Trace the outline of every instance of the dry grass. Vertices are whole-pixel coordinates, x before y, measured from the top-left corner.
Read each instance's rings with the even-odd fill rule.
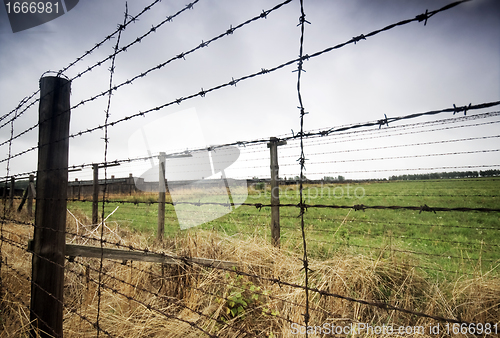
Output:
[[[256,278],[238,276],[235,272],[185,265],[162,266],[156,263],[104,261],[101,294],[97,286],[99,265],[99,259],[78,258],[66,263],[65,302],[66,310],[64,320],[65,337],[96,337],[96,329],[90,324],[96,321],[99,307],[99,325],[114,337],[200,337],[204,335],[197,327],[221,337],[245,337],[245,331],[260,337],[294,337],[291,324],[304,322],[305,294],[303,290],[269,282],[264,278],[279,278],[290,283],[303,284],[302,253],[278,250],[261,238],[241,239],[204,231],[192,232],[182,237],[167,239],[160,245],[147,235],[122,229],[117,225],[108,225],[104,237],[110,241],[183,256],[211,258],[238,262],[247,273],[264,277]],[[386,302],[396,306],[445,317],[458,317],[473,323],[498,323],[500,316],[500,281],[487,273],[474,276],[464,276],[454,281],[443,280],[430,282],[422,272],[403,262],[387,258],[375,260],[362,256],[339,252],[328,260],[310,261],[310,286],[332,293],[370,301]],[[0,337],[24,337],[29,327],[29,304],[31,265],[31,255],[24,250],[33,229],[27,225],[3,224],[2,258],[4,262],[1,273],[2,295],[0,322],[2,329]],[[430,325],[437,325],[436,321],[399,312],[388,311],[362,304],[310,293],[310,325],[322,325],[326,323],[345,326],[351,323],[369,323],[373,325],[424,326],[427,334]],[[68,231],[98,238],[99,233],[83,215],[68,216]],[[67,242],[97,244],[68,234]],[[360,334],[355,336],[384,336]]]

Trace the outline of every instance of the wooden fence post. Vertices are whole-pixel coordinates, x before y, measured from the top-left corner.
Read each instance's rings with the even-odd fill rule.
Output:
[[[26,189],[25,189],[21,200],[17,210],[19,212],[21,212],[22,208],[28,197],[29,188],[29,184]]]
[[[272,244],[276,247],[280,247],[280,226],[279,205],[280,201],[279,196],[279,183],[278,181],[279,177],[278,173],[279,169],[278,162],[277,147],[281,145],[285,145],[287,141],[278,141],[278,138],[272,137],[267,145],[268,148],[270,148],[270,158],[271,180],[271,230]]]
[[[93,189],[92,210],[92,224],[96,225],[99,223],[98,220],[98,197],[99,193],[98,172],[98,168],[99,170],[98,164],[93,164]]]
[[[7,191],[7,180],[6,180],[3,188],[3,192],[2,196],[4,203],[6,203]]]
[[[36,193],[34,185],[34,175],[30,175],[29,178],[28,192],[27,207],[27,213],[30,218],[32,215],[33,199],[36,195]]]
[[[31,337],[63,337],[63,300],[67,196],[68,182],[68,163],[70,108],[70,81],[60,77],[45,77],[40,80],[38,169],[37,174],[34,239],[31,249],[33,250],[30,310],[30,320],[33,324],[30,334]]]
[[[32,213],[33,197],[37,195],[36,194],[34,186],[34,175],[30,175],[29,178],[29,182],[25,190],[22,198],[17,210],[19,212],[21,212],[23,207],[27,200],[27,215],[31,217]]]
[[[78,178],[75,178],[75,183],[79,183],[77,185],[77,200],[80,200],[81,196],[81,184],[79,180],[78,182]],[[74,199],[74,196],[73,197]]]
[[[10,196],[9,205],[9,209],[12,209],[13,207],[14,196],[15,190],[15,177],[12,176],[10,182],[10,193],[9,198]]]
[[[131,173],[129,173],[128,183],[129,187],[129,195],[132,195],[132,190],[134,186],[134,181],[133,174]]]
[[[165,209],[166,195],[165,172],[165,163],[166,155],[164,152],[160,152],[159,159],[159,181],[158,214],[157,240],[161,241],[163,240],[165,219]]]

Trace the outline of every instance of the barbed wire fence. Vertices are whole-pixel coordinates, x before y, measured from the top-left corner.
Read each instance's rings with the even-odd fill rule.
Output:
[[[428,223],[388,222],[380,219],[366,220],[340,215],[330,217],[313,214],[311,218],[337,222],[334,228],[318,228],[309,223],[308,215],[315,210],[344,210],[360,213],[373,210],[398,210],[422,213],[451,212],[499,213],[500,207],[447,206],[420,204],[399,205],[311,203],[311,187],[329,182],[308,180],[305,173],[325,175],[345,174],[349,171],[314,172],[305,168],[325,163],[370,162],[382,160],[453,156],[480,153],[496,153],[498,149],[463,150],[427,154],[328,160],[313,160],[326,155],[493,139],[500,135],[493,135],[331,151],[305,152],[305,146],[369,140],[373,138],[396,137],[400,134],[433,132],[450,128],[470,128],[500,122],[490,120],[473,124],[468,122],[498,117],[500,112],[493,111],[471,115],[473,111],[499,106],[500,101],[451,107],[424,112],[307,132],[303,124],[307,113],[303,100],[301,76],[306,61],[412,22],[426,22],[433,16],[465,2],[458,1],[446,6],[350,39],[345,42],[311,54],[304,54],[303,46],[307,21],[304,3],[300,0],[299,30],[299,57],[286,62],[173,100],[157,106],[110,121],[111,97],[120,89],[223,38],[237,33],[240,28],[264,19],[293,1],[287,0],[233,27],[191,49],[181,53],[119,84],[114,83],[114,75],[119,67],[115,62],[118,55],[137,45],[162,26],[196,6],[200,0],[193,1],[125,46],[120,46],[121,34],[161,0],[156,0],[135,16],[130,16],[126,8],[123,23],[111,34],[68,65],[55,73],[57,79],[116,36],[112,54],[88,67],[63,84],[63,88],[110,61],[108,89],[76,104],[15,134],[14,122],[28,110],[57,92],[52,89],[36,100],[37,91],[27,96],[12,110],[0,117],[0,129],[9,128],[10,138],[0,144],[8,147],[8,156],[0,161],[6,165],[3,190],[4,204],[0,231],[1,281],[2,303],[19,304],[29,324],[19,328],[44,337],[62,337],[63,313],[66,322],[73,321],[72,316],[79,317],[81,332],[88,332],[90,327],[96,336],[118,337],[113,320],[116,309],[102,303],[105,298],[119,297],[169,321],[177,323],[189,332],[214,337],[233,335],[257,337],[267,333],[237,321],[245,315],[237,309],[245,299],[240,295],[252,289],[250,299],[263,299],[262,307],[279,304],[299,309],[300,316],[253,308],[282,324],[273,327],[278,335],[283,327],[310,327],[313,318],[338,318],[339,314],[324,306],[320,299],[336,299],[353,305],[379,309],[443,322],[470,325],[473,320],[460,318],[451,310],[447,316],[427,313],[416,308],[391,304],[384,299],[332,292],[328,286],[316,283],[315,263],[309,259],[308,244],[334,244],[338,232],[348,227],[350,233],[379,238],[391,232],[390,241],[400,239],[443,244],[498,252],[499,243],[417,237],[394,231],[400,226],[439,227],[447,229],[471,229],[467,226]],[[282,149],[300,150],[299,157],[290,153],[281,156],[280,160],[293,160],[280,166],[291,169],[287,177],[298,175],[298,179],[279,183],[297,184],[297,199],[286,203],[240,202],[236,211],[232,201],[173,200],[163,202],[172,207],[168,211],[170,222],[175,224],[174,207],[181,205],[200,207],[207,205],[226,208],[243,218],[228,220],[233,224],[240,224],[238,233],[251,235],[267,224],[272,207],[290,211],[280,216],[287,221],[282,227],[291,239],[298,230],[299,246],[303,252],[299,277],[275,275],[270,267],[257,262],[245,264],[217,259],[216,251],[211,257],[197,257],[187,250],[168,250],[160,243],[136,243],[105,224],[113,212],[106,214],[113,205],[154,205],[161,203],[157,200],[126,199],[112,196],[113,178],[108,178],[107,167],[119,164],[134,164],[159,158],[157,154],[136,158],[108,159],[109,128],[187,101],[296,64],[300,131],[277,137],[276,141],[287,141]],[[39,180],[44,170],[27,170],[14,173],[11,167],[11,160],[56,144],[67,143],[71,140],[100,130],[104,132],[104,152],[102,162],[61,166],[45,170],[50,173],[66,170],[66,183],[69,170],[104,168],[104,181],[94,180],[101,189],[101,211],[99,220],[90,226],[85,225],[73,215],[76,229],[66,229],[66,212],[62,229],[39,221],[38,211],[34,221],[13,212],[15,193],[13,179],[20,180],[29,175],[37,174],[37,189],[42,188]],[[25,135],[100,97],[107,99],[104,123],[14,152],[11,145]],[[172,157],[207,152],[223,152],[232,147],[243,148],[262,160],[269,139],[239,141],[166,154]],[[64,289],[57,294],[30,275],[30,258],[62,271]],[[20,289],[8,288],[7,278],[40,290],[48,301],[60,309],[58,328],[51,321],[57,311],[41,313],[34,308],[32,298]],[[225,305],[229,313],[216,315],[166,289],[166,283],[176,284],[177,292],[200,292]],[[37,232],[63,238],[62,261],[52,259],[37,247]],[[395,168],[350,171],[359,173],[365,172],[474,169],[498,167],[500,163],[485,165]],[[64,197],[41,197],[38,189],[35,199],[38,207],[45,202],[87,203],[96,201],[78,194],[77,198],[65,188]],[[265,282],[291,292],[302,291],[305,298],[293,298],[272,294],[255,286]],[[463,115],[445,119],[394,126],[395,122],[450,113]],[[498,199],[498,192],[494,190],[488,193],[439,193],[432,196],[455,198],[471,196]],[[389,252],[419,256],[444,257],[440,254],[390,246]],[[344,240],[338,245],[370,251],[385,250],[387,246],[370,245]],[[360,234],[355,226],[362,222],[383,225],[383,231],[371,234]],[[409,267],[447,273],[458,272],[410,262],[400,263]],[[248,158],[248,166],[241,168],[264,172],[269,168],[264,165],[252,166],[253,160]],[[478,258],[490,265],[498,265],[498,255]],[[477,225],[476,230],[497,234],[498,228]],[[81,243],[98,245],[92,253],[88,250],[82,255]],[[129,269],[128,277],[117,276],[114,271]],[[316,231],[332,238],[325,241],[313,235]],[[204,275],[213,284],[193,282]],[[143,263],[134,264],[135,260],[160,263],[160,267]],[[464,260],[463,256],[447,253],[449,259]],[[172,264],[172,276],[165,271],[167,264]],[[405,193],[396,196],[413,198],[415,194]],[[212,284],[223,285],[226,291],[214,288]],[[134,276],[150,281],[153,288]],[[229,164],[224,162],[213,162],[219,167]],[[247,277],[249,282],[238,282],[239,278]],[[358,319],[351,317],[348,322],[356,323]],[[80,298],[68,297],[78,292]],[[307,336],[311,333],[307,329],[302,332]],[[459,273],[474,275],[471,271]],[[385,195],[375,194],[374,199]],[[142,325],[150,323],[145,318]],[[247,219],[256,222],[249,225]],[[254,185],[263,181],[256,179]]]

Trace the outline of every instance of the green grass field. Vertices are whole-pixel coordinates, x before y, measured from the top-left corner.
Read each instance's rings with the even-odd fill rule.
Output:
[[[309,208],[304,215],[309,257],[327,258],[334,252],[340,250],[363,255],[376,259],[380,257],[391,257],[401,263],[423,268],[430,277],[469,274],[483,274],[491,270],[492,274],[499,275],[500,253],[500,212],[466,212],[444,211],[434,213],[408,210],[368,210]],[[370,206],[421,206],[425,204],[431,207],[476,207],[499,208],[500,179],[494,178],[474,179],[403,181],[383,181],[379,182],[308,185],[304,187],[304,199],[307,204],[352,206],[358,204]],[[231,236],[261,236],[270,240],[270,207],[264,207],[259,211],[256,207],[243,206],[217,219],[181,232],[173,205],[166,205],[165,231],[167,236],[180,236],[201,228],[222,232]],[[108,221],[143,232],[151,232],[152,239],[156,230],[158,213],[157,196],[151,193],[133,196],[113,196],[109,199],[140,203],[128,203],[110,202],[105,204],[105,215],[118,208]],[[280,211],[281,221],[281,247],[297,252],[302,252],[302,241],[300,227],[299,209],[295,207],[281,207]],[[270,204],[270,188],[259,190],[250,187],[246,203]],[[299,198],[297,186],[280,186],[280,203],[298,204]],[[70,202],[69,209],[73,211],[77,210],[91,216],[91,202]],[[193,206],[193,218],[197,207]],[[219,195],[215,200],[222,201]],[[102,203],[98,208],[101,214]]]

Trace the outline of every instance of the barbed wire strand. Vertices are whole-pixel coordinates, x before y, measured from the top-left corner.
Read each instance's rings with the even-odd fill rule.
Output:
[[[3,260],[3,248],[4,228],[5,222],[4,220],[7,213],[7,201],[5,198],[3,209],[3,216],[0,222],[0,239],[1,237],[0,244],[0,297],[2,297],[4,289],[3,284],[2,274]],[[6,175],[4,188],[3,193],[6,198],[7,196],[7,189],[8,179],[10,172],[10,159],[12,151],[12,140],[10,140],[8,148],[8,157],[9,159],[6,164]],[[12,120],[11,123],[10,138],[12,139],[14,132],[14,120]],[[19,104],[15,111],[14,115],[17,116],[17,109],[20,109],[21,104]],[[10,191],[11,195],[13,196],[13,191]]]
[[[300,224],[302,237],[303,255],[302,261],[303,263],[304,276],[305,294],[305,303],[304,324],[306,328],[308,326],[310,318],[309,309],[309,292],[308,288],[309,276],[310,271],[308,258],[304,219],[305,208],[303,202],[303,184],[306,158],[305,158],[303,141],[304,121],[304,117],[306,114],[302,99],[301,88],[301,77],[303,69],[303,52],[305,24],[311,24],[305,19],[306,15],[304,11],[303,0],[300,0],[300,15],[299,19],[300,35],[299,60],[297,64],[297,92],[300,114],[300,156],[298,160],[300,165],[300,179],[299,183],[300,195],[299,199],[300,211],[299,218],[300,216]],[[306,337],[308,337],[308,330],[306,330]]]
[[[106,110],[105,111],[105,124],[106,126],[109,119],[113,84],[113,76],[115,71],[115,67],[116,56],[118,52],[122,33],[126,27],[126,23],[128,16],[128,5],[126,1],[125,6],[125,10],[123,24],[118,27],[119,32],[111,61],[111,65],[109,69],[110,74],[109,79],[109,91]],[[104,250],[103,244],[101,244],[101,254],[98,273],[99,273],[98,277],[99,281],[98,285],[97,322],[96,320],[97,338],[99,338],[100,326],[101,296],[101,286],[103,270]],[[104,169],[105,175],[104,174],[103,200],[105,199],[107,186],[107,167],[108,145],[109,141],[107,125],[104,129]],[[100,235],[102,240],[104,236],[105,207],[105,203],[103,202],[101,212],[101,219],[102,221]]]

